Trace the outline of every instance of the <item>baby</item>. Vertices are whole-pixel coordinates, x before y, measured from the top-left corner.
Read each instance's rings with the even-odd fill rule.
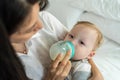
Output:
[[[96,49],[99,47],[102,42],[103,37],[101,31],[100,33],[99,29],[97,29],[96,25],[93,24],[87,21],[81,21],[76,24],[75,25],[71,31],[69,32],[65,38],[65,41],[70,41],[74,44],[75,48],[75,54],[73,58],[71,60],[72,64],[72,68],[70,72],[70,74],[67,78],[67,80],[88,80],[88,79],[91,75],[91,66],[88,61],[88,59],[92,58],[95,54]]]

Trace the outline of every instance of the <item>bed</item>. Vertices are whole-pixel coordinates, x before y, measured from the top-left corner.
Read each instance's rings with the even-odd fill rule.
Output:
[[[90,21],[100,27],[98,27],[102,32],[104,36],[104,41],[101,47],[97,50],[96,54],[93,58],[97,66],[100,70],[105,80],[120,80],[120,62],[119,64],[120,58],[120,33],[119,35],[120,29],[120,1],[118,0],[48,0],[50,1],[50,5],[47,10],[48,11],[61,21],[61,23],[62,23],[70,30],[74,24],[78,21]]]

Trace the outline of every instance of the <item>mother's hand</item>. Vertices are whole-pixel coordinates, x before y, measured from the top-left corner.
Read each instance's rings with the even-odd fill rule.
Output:
[[[101,73],[95,64],[92,59],[89,59],[89,63],[91,64],[92,75],[89,80],[104,80],[104,79]]]
[[[71,68],[71,62],[69,60],[70,55],[70,51],[68,51],[62,61],[61,62],[62,56],[60,53],[55,60],[53,62],[50,68],[50,72],[49,70],[46,78],[46,80],[64,80],[69,73]]]

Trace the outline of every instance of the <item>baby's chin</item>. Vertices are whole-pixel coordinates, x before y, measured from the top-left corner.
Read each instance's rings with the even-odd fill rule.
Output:
[[[70,60],[79,60],[86,59],[86,57],[76,56],[75,56]]]
[[[73,57],[72,60],[81,60],[83,58],[77,58],[79,57],[75,58],[77,57]]]

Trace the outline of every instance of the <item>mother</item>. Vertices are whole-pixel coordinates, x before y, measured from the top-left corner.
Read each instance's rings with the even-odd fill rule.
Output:
[[[71,67],[71,63],[69,60],[70,52],[67,52],[67,53],[62,62],[60,64],[61,55],[58,56],[55,61],[51,62],[49,56],[49,48],[54,42],[64,38],[64,36],[67,32],[67,30],[65,28],[55,17],[48,13],[43,11],[39,13],[39,9],[40,11],[42,10],[47,6],[48,2],[47,0],[2,0],[0,3],[0,18],[2,23],[4,24],[6,32],[7,32],[11,43],[19,58],[21,59],[24,66],[24,68],[28,77],[29,78],[35,80],[42,80],[40,79],[49,80],[64,80],[66,76],[67,76],[69,72]],[[93,62],[91,62],[93,73],[92,80],[98,80],[103,77],[101,75],[100,73],[96,67]],[[20,62],[18,64],[22,65],[20,63]],[[13,55],[12,52],[11,55]],[[7,66],[8,67],[11,65]],[[100,74],[100,75],[96,75],[99,74]],[[44,77],[43,75],[44,73]]]

